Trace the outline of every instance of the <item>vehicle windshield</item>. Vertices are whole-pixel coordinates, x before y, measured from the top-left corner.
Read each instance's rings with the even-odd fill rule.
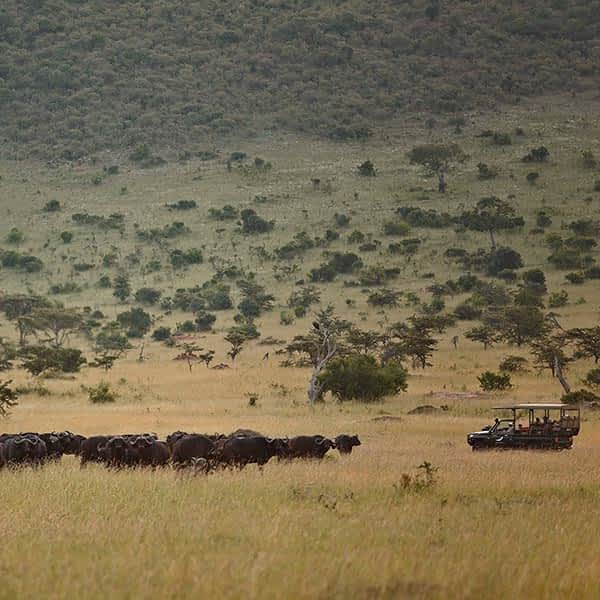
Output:
[[[496,420],[495,424],[492,426],[491,431],[497,433],[505,431],[509,431],[510,429],[514,429],[514,421],[511,419],[503,419],[499,420]]]

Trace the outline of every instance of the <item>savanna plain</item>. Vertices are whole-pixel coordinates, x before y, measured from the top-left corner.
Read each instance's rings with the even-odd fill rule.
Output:
[[[496,233],[497,245],[516,249],[524,263],[516,272],[542,268],[548,289],[542,304],[566,328],[597,326],[600,297],[597,278],[565,279],[565,270],[549,262],[548,235],[568,236],[569,222],[598,218],[600,168],[581,162],[584,150],[600,156],[597,98],[552,97],[494,113],[475,113],[459,124],[408,122],[369,142],[341,144],[277,133],[247,142],[226,142],[208,161],[194,156],[146,169],[116,153],[99,153],[95,163],[1,162],[1,237],[18,228],[17,252],[40,257],[44,269],[30,274],[6,265],[1,269],[3,294],[29,293],[51,298],[69,308],[103,314],[94,334],[124,311],[140,306],[152,316],[152,327],[181,333],[173,347],[146,334],[130,339],[131,348],[108,371],[83,365],[79,373],[34,376],[19,367],[1,375],[20,390],[18,402],[0,424],[6,432],[69,430],[83,435],[155,431],[161,438],[174,430],[227,433],[243,426],[271,436],[358,434],[363,444],[345,457],[332,449],[322,461],[271,461],[265,466],[201,474],[168,468],[110,470],[95,464],[82,469],[74,456],[38,469],[0,469],[0,598],[99,598],[109,595],[120,598],[284,598],[598,598],[600,594],[600,424],[595,410],[584,408],[581,432],[571,450],[560,452],[471,452],[465,436],[491,422],[496,404],[560,401],[563,389],[548,369],[536,369],[527,342],[519,346],[500,340],[488,347],[464,336],[478,318],[458,319],[433,335],[437,344],[424,369],[406,359],[407,389],[377,402],[338,401],[329,394],[312,407],[306,399],[311,367],[286,364],[285,346],[294,336],[309,333],[318,310],[331,305],[335,314],[364,330],[382,331],[417,314],[450,314],[471,295],[463,291],[443,295],[444,307],[433,308],[431,286],[458,278],[466,270],[445,253],[448,248],[489,248],[489,233],[458,227],[403,226],[397,235],[385,224],[399,219],[397,209],[411,206],[456,216],[492,194],[510,203],[525,225]],[[158,303],[147,306],[130,297],[120,302],[100,279],[126,273],[133,291],[149,287],[170,298],[230,268],[249,275],[275,299],[251,321],[260,332],[232,361],[224,337],[234,324],[235,308],[214,311],[217,320],[204,332],[181,327],[193,314]],[[424,144],[458,144],[465,156],[448,166],[446,193],[438,192],[438,179],[406,156],[413,147]],[[477,376],[497,368],[508,354],[529,359],[528,371],[511,374],[511,389],[482,392]],[[309,273],[335,252],[360,255],[360,271],[309,283]],[[252,210],[274,224],[264,233],[244,234],[234,220],[218,220],[223,206]],[[186,342],[216,352],[210,367],[175,359]],[[303,314],[288,303],[290,293],[312,284],[321,297]],[[328,240],[287,257],[276,251],[302,232]],[[121,229],[103,229],[71,217],[84,212],[95,216],[123,215]],[[581,358],[564,368],[573,388],[580,388],[594,360]],[[72,334],[65,345],[82,349],[91,363],[95,341],[89,332]],[[105,381],[117,397],[113,403],[91,404],[88,389]],[[362,273],[373,267],[398,269],[386,283],[359,283]],[[172,260],[173,250],[201,249],[203,262],[181,266]],[[163,229],[177,220],[185,223],[186,231],[175,239],[139,233]],[[522,156],[543,145],[550,156],[538,164],[523,163]],[[374,290],[398,292],[387,306],[367,301]],[[14,322],[1,316],[2,339],[17,341]],[[520,281],[504,281],[479,272],[479,277],[516,293]],[[165,205],[193,199],[197,206],[181,213]],[[234,280],[228,282],[234,306],[244,299]],[[370,159],[376,175],[363,177],[356,168]],[[546,306],[549,293],[569,297],[553,309]],[[437,408],[432,414],[407,414],[422,404]],[[362,234],[363,251],[348,239],[355,229]],[[484,130],[506,134],[511,143],[496,142]],[[548,218],[541,233],[536,222],[541,210]],[[59,200],[60,210],[43,210],[51,200]],[[489,178],[477,165],[485,164],[496,173]],[[248,158],[226,163],[233,151]],[[402,239],[418,239],[413,243],[398,252]],[[74,234],[66,244],[62,232]]]

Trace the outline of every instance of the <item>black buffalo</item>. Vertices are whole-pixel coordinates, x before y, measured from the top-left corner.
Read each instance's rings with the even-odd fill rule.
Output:
[[[213,457],[215,449],[215,444],[208,436],[197,434],[183,436],[174,443],[172,450],[172,462],[178,466],[189,466],[199,459],[209,460]]]
[[[169,447],[165,442],[158,441],[147,437],[140,436],[136,439],[129,441],[130,448],[136,450],[135,457],[137,464],[144,466],[163,466],[168,464],[171,455]]]
[[[292,458],[322,459],[328,451],[335,446],[333,441],[321,435],[317,435],[305,436],[298,436],[288,440],[286,458]]]
[[[231,438],[240,437],[246,437],[250,438],[257,437],[266,437],[262,433],[249,429],[238,429],[230,433],[227,437]]]
[[[4,448],[5,463],[12,466],[17,465],[27,465],[38,466],[46,460],[48,454],[46,445],[40,437],[34,434],[26,434],[24,435],[14,435],[4,438],[2,441]]]
[[[337,436],[334,440],[335,446],[341,454],[348,454],[352,453],[353,447],[362,445],[357,434],[352,436],[343,434]]]
[[[287,440],[277,438],[272,439],[261,436],[253,437],[233,437],[223,441],[219,446],[216,455],[217,461],[224,464],[241,468],[250,463],[255,463],[261,466],[265,464],[274,456],[285,456],[287,449]]]

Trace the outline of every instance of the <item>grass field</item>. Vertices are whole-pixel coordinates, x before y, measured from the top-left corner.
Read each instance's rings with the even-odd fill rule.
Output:
[[[215,432],[250,426],[270,435],[358,433],[363,444],[349,457],[331,451],[323,462],[269,463],[265,468],[198,476],[172,471],[111,472],[95,465],[82,470],[72,457],[38,470],[0,471],[0,533],[4,548],[0,562],[0,598],[50,597],[183,598],[214,595],[223,598],[474,598],[597,598],[600,548],[599,502],[600,420],[588,411],[573,450],[557,453],[471,453],[465,435],[492,421],[492,405],[513,401],[557,401],[561,386],[546,373],[513,376],[514,389],[502,394],[479,394],[476,376],[508,354],[526,354],[526,350],[500,345],[487,351],[463,338],[465,322],[441,334],[432,368],[410,372],[407,392],[378,404],[328,402],[311,409],[306,402],[307,369],[280,367],[271,347],[251,342],[229,369],[215,370],[173,361],[177,350],[147,341],[144,363],[137,362],[135,348],[107,374],[87,367],[76,377],[34,380],[18,369],[5,376],[28,388],[1,427],[7,431],[72,430],[82,434],[154,431],[162,436],[176,429]],[[569,220],[598,214],[599,193],[591,191],[600,174],[580,167],[581,150],[600,151],[597,102],[558,98],[495,115],[474,115],[460,135],[445,126],[429,132],[409,124],[372,145],[336,145],[293,138],[266,139],[223,150],[222,155],[238,149],[274,162],[272,172],[260,179],[227,172],[222,162],[173,164],[145,172],[127,168],[93,186],[91,178],[119,157],[100,156],[97,165],[51,168],[32,163],[2,163],[2,237],[16,225],[27,237],[18,251],[29,251],[45,260],[45,271],[33,276],[2,269],[3,290],[47,293],[50,283],[77,281],[82,293],[56,297],[70,306],[100,308],[109,319],[124,309],[108,291],[94,286],[101,273],[117,271],[100,267],[102,256],[114,246],[122,265],[128,255],[165,261],[166,249],[135,241],[134,223],[144,230],[183,218],[193,232],[171,247],[203,247],[206,261],[185,271],[144,274],[140,267],[130,267],[133,290],[150,284],[171,295],[176,288],[205,282],[212,275],[211,254],[257,272],[257,280],[276,296],[276,310],[257,319],[263,337],[287,340],[309,328],[311,315],[285,328],[278,321],[295,281],[321,262],[321,249],[309,250],[291,280],[275,281],[271,265],[250,249],[263,244],[268,251],[286,242],[299,230],[322,236],[338,211],[352,215],[351,225],[329,250],[354,250],[344,239],[356,227],[384,242],[381,251],[361,255],[366,264],[398,265],[403,273],[389,286],[427,299],[428,271],[441,283],[461,271],[441,257],[446,246],[459,245],[472,249],[488,244],[485,234],[423,229],[413,231],[424,245],[412,262],[388,256],[381,226],[399,205],[417,205],[455,213],[490,193],[510,199],[528,223],[522,232],[498,237],[522,253],[527,267],[542,266],[551,291],[568,290],[570,303],[556,311],[565,327],[596,325],[600,300],[597,280],[570,286],[547,262],[543,236],[528,234],[536,210],[544,206],[553,216],[552,232]],[[443,197],[404,155],[416,142],[456,140],[472,158],[449,175],[449,193]],[[368,306],[360,287],[344,287],[342,279],[322,287],[322,305],[333,302],[339,314],[367,329],[409,317],[414,308],[407,306],[379,311]],[[274,233],[249,238],[233,232],[235,225],[211,222],[206,211],[228,204],[251,207],[276,222]],[[126,233],[98,233],[71,225],[70,214],[82,211],[105,215],[118,210],[126,215]],[[535,187],[525,181],[529,167],[519,161],[531,146],[547,145],[552,155]],[[214,333],[198,336],[200,345],[216,349],[216,361],[227,361],[223,334],[233,319],[234,310],[219,312]],[[83,388],[106,378],[120,394],[115,405],[91,405]],[[439,468],[427,489],[403,489],[403,474],[415,475],[424,460]],[[527,134],[505,148],[475,136],[483,129],[511,131],[521,125]],[[498,165],[501,174],[489,183],[477,180],[475,164],[480,161]],[[164,203],[195,198],[201,208],[182,215],[166,211]],[[431,417],[405,414],[421,404],[448,405],[450,410]],[[375,179],[355,176],[354,167],[369,157],[380,171]],[[159,323],[173,326],[190,315],[151,310]],[[575,387],[591,364],[580,360],[567,375]],[[65,207],[59,214],[42,213],[43,204],[56,197]],[[331,193],[312,190],[311,179],[331,180]],[[71,265],[86,260],[97,265],[86,273],[75,273]],[[72,244],[63,246],[57,235],[67,228],[76,235]],[[1,333],[14,339],[13,324],[3,321]],[[258,406],[248,407],[247,393],[258,393]],[[452,348],[451,336],[459,335],[458,349]],[[254,202],[255,195],[267,195],[267,202]],[[448,299],[450,309],[462,298]]]

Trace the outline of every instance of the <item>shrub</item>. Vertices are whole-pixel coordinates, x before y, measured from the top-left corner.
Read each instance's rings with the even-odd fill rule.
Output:
[[[203,262],[203,256],[202,251],[196,248],[192,248],[184,251],[177,249],[170,252],[169,259],[173,268],[178,269],[191,265],[200,264]]]
[[[580,272],[570,272],[565,275],[565,279],[572,284],[579,285],[584,283],[585,279],[584,274]]]
[[[384,223],[383,230],[384,234],[390,236],[404,236],[409,234],[412,228],[406,222],[400,221],[388,221]]]
[[[107,275],[102,275],[98,281],[98,287],[105,289],[108,288],[112,287],[112,283],[110,277]]]
[[[584,383],[590,387],[598,389],[600,386],[600,368],[593,368],[587,373],[584,379]]]
[[[253,209],[243,209],[240,214],[242,221],[242,232],[246,234],[266,233],[272,230],[274,226],[274,221],[267,221],[259,216],[257,214]]]
[[[600,192],[600,179],[598,180],[596,180],[594,184],[593,190],[597,192]]]
[[[584,271],[584,276],[585,274],[586,279],[600,279],[600,267],[598,266],[592,266]]]
[[[152,320],[149,314],[140,308],[133,308],[128,311],[121,313],[117,315],[117,321],[122,328],[127,331],[127,337],[137,338],[141,338],[149,331],[152,324]]]
[[[477,166],[478,170],[478,179],[483,180],[487,180],[494,179],[498,174],[497,168],[488,165],[480,162]]]
[[[593,169],[597,167],[598,163],[593,152],[590,150],[583,150],[582,153],[582,161],[584,168]]]
[[[68,373],[74,373],[79,372],[81,366],[87,362],[83,356],[81,350],[73,348],[53,347],[38,345],[36,346],[29,346],[22,348],[19,354],[23,359],[22,367],[33,375],[36,376],[48,371]]]
[[[138,290],[135,295],[135,300],[140,303],[150,305],[154,305],[161,299],[162,291],[152,288],[145,287]]]
[[[25,239],[25,236],[23,232],[17,228],[12,228],[8,234],[6,238],[6,242],[13,245],[17,245],[23,243]]]
[[[375,177],[377,174],[374,164],[370,160],[366,160],[357,167],[358,174],[362,176],[369,177]]]
[[[545,211],[541,210],[536,213],[536,225],[540,228],[544,228],[549,227],[552,223],[552,219]]]
[[[501,372],[514,373],[524,373],[528,371],[527,367],[528,363],[527,359],[521,356],[513,355],[509,355],[502,360],[499,365],[499,369]]]
[[[95,386],[91,386],[87,388],[89,401],[95,404],[110,403],[115,402],[118,397],[118,395],[116,391],[112,389],[109,383],[105,381],[102,381]]]
[[[48,201],[45,205],[43,210],[46,212],[57,212],[61,210],[61,205],[59,201],[55,199],[54,200]]]
[[[354,230],[348,237],[348,242],[352,244],[360,244],[364,242],[365,238],[365,236],[362,232],[358,230]]]
[[[170,210],[182,210],[180,211],[187,210],[196,209],[198,205],[197,205],[196,201],[192,200],[180,200],[175,203],[167,203],[165,206]]]
[[[235,220],[238,216],[238,210],[234,206],[230,205],[226,205],[221,209],[210,208],[208,212],[210,218],[217,220],[223,221],[230,220]]]
[[[195,320],[196,327],[198,331],[203,332],[211,331],[213,325],[216,320],[216,316],[209,312],[202,310],[197,312]]]
[[[88,263],[75,263],[73,266],[74,271],[79,272],[85,272],[90,270],[94,268],[95,266],[94,264]]]
[[[401,296],[401,292],[399,292],[387,289],[382,289],[373,292],[369,294],[367,301],[369,305],[376,306],[385,306],[394,307],[398,305],[399,300]]]
[[[600,401],[600,397],[588,390],[584,389],[579,389],[568,393],[563,395],[561,399],[563,403],[570,404],[576,404],[597,403]]]
[[[492,251],[487,255],[486,264],[486,271],[488,275],[496,275],[502,271],[508,269],[512,270],[517,269],[523,266],[522,256],[516,251],[507,247],[500,247]]]
[[[187,320],[183,322],[178,324],[177,325],[177,333],[193,333],[197,331],[196,326],[194,322],[190,320]]]
[[[289,326],[293,324],[294,322],[294,315],[289,311],[281,311],[280,314],[280,324],[283,326]]]
[[[527,181],[530,185],[534,185],[536,183],[540,176],[539,172],[529,172],[526,176]]]
[[[379,365],[374,357],[367,355],[350,355],[332,360],[319,378],[325,392],[329,391],[335,397],[341,401],[358,400],[365,402],[371,402],[380,400],[386,396],[394,395],[401,391],[405,391],[407,387],[407,372],[402,366],[393,363],[383,366]]]
[[[555,292],[551,293],[548,299],[548,308],[557,308],[566,306],[568,302],[568,294],[566,290],[562,290],[561,292]]]
[[[63,231],[60,235],[61,241],[65,244],[70,244],[72,241],[74,236],[72,232],[67,231]]]
[[[449,213],[439,213],[433,209],[424,209],[417,207],[407,206],[403,206],[396,209],[396,212],[410,225],[414,227],[433,228],[443,228],[448,227],[453,224],[453,219]]]
[[[490,371],[486,371],[479,376],[477,378],[480,384],[481,389],[485,391],[501,391],[509,389],[512,387],[510,375],[507,373],[495,373]]]
[[[475,320],[481,317],[482,312],[481,308],[478,307],[469,302],[464,302],[458,305],[457,305],[453,312],[455,317],[460,320]]]
[[[343,213],[335,213],[334,218],[335,222],[338,227],[347,227],[351,221],[351,217]]]
[[[62,284],[55,284],[51,285],[49,289],[49,293],[54,295],[67,294],[77,293],[81,292],[81,287],[74,282],[66,282]]]
[[[557,268],[563,270],[567,269],[580,268],[583,266],[583,258],[578,250],[562,247],[557,249],[546,259]]]
[[[548,149],[543,146],[539,146],[541,147],[531,149],[527,155],[522,158],[522,162],[528,163],[529,162],[545,162],[548,158],[550,153],[549,153]]]
[[[510,134],[506,133],[494,132],[492,136],[492,144],[501,146],[505,145],[512,145],[512,140]]]
[[[171,339],[171,328],[166,326],[162,326],[155,329],[152,333],[151,337],[156,341],[165,341]]]

